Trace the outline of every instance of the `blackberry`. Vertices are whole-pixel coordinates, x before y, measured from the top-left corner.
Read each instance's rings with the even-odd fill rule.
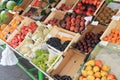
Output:
[[[61,40],[57,38],[53,37],[49,39],[48,39],[46,43],[54,47],[57,47],[61,45]]]
[[[67,41],[66,41],[62,44],[61,49],[61,51],[64,51],[66,47],[67,47],[70,42],[69,40]]]
[[[60,78],[63,80],[72,80],[70,76],[65,75]]]

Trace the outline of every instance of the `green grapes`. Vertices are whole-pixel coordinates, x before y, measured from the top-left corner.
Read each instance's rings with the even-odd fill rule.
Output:
[[[46,71],[48,68],[47,63],[49,55],[47,50],[37,50],[35,51],[36,57],[37,58],[35,58],[31,61],[41,69],[44,71]]]

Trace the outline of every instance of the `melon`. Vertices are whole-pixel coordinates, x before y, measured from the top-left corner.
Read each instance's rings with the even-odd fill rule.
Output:
[[[7,1],[4,1],[0,2],[0,8],[5,8],[6,6]]]
[[[13,8],[17,5],[15,1],[8,1],[6,5],[7,9],[12,10],[13,10]]]
[[[7,19],[8,15],[7,17],[7,11],[3,10],[5,11],[1,11],[0,16],[1,21],[3,22]]]

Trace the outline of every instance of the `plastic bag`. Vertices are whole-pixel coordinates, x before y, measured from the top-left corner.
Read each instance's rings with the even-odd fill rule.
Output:
[[[6,45],[6,49],[2,52],[2,56],[1,60],[0,65],[6,66],[10,66],[15,65],[18,63],[18,60],[15,55],[13,51],[7,46]]]
[[[0,40],[0,45],[4,45],[5,43],[4,42]]]

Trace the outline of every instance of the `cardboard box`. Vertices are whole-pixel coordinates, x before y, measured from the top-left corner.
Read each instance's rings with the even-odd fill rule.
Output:
[[[85,55],[81,54],[78,52],[72,49],[69,49],[65,54],[67,55],[65,56],[64,57],[62,61],[58,67],[51,72],[51,74],[52,76],[56,74],[59,74],[61,76],[66,75],[71,77],[73,79],[71,80],[75,80],[75,79],[78,74],[77,73],[79,69],[80,69],[82,64],[84,63]]]

